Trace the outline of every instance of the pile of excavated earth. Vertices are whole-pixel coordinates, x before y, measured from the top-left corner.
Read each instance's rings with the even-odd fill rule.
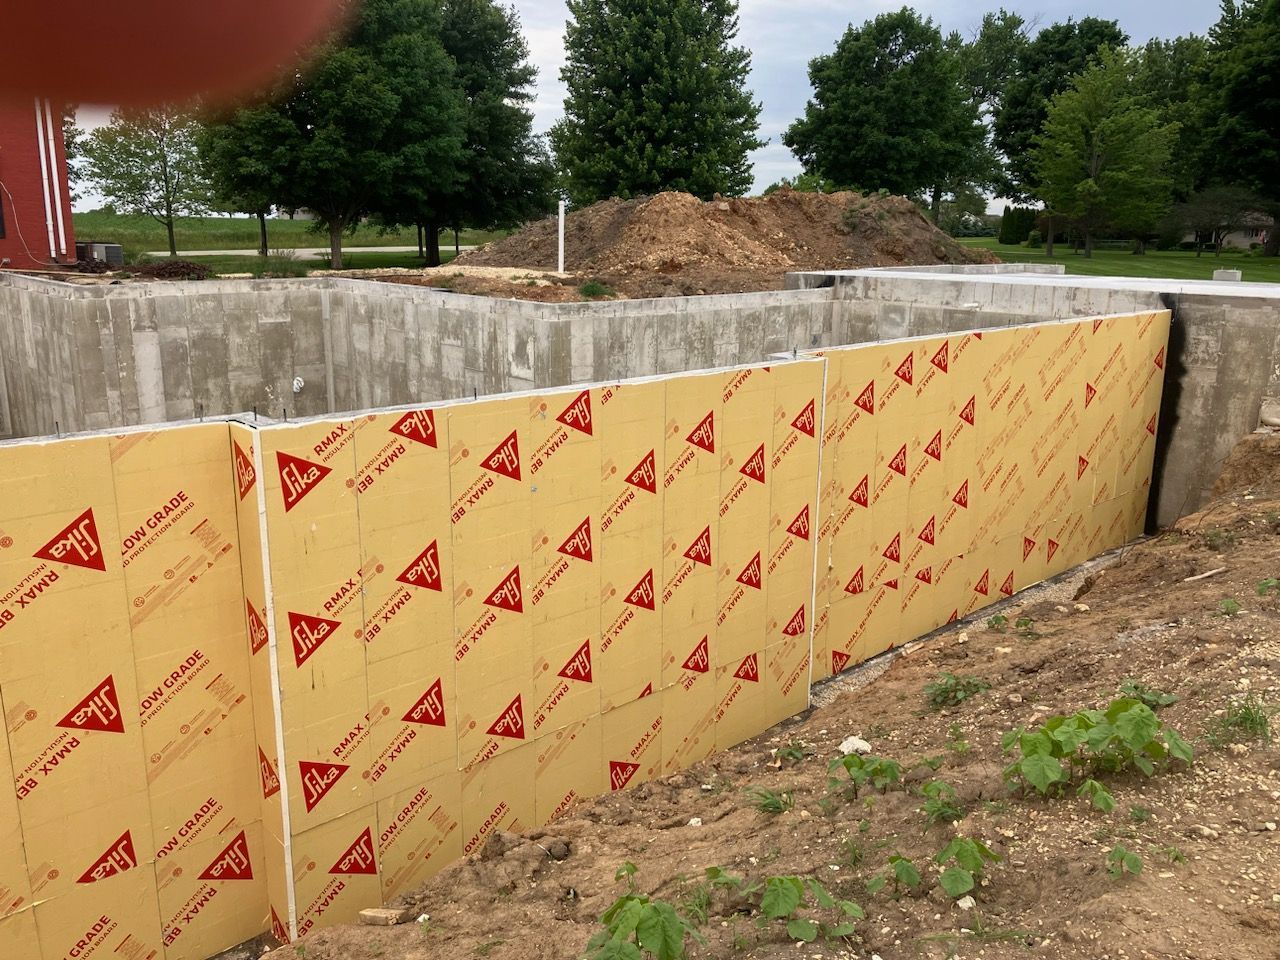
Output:
[[[603,201],[568,214],[565,223],[566,276],[556,276],[558,245],[556,218],[545,219],[427,273],[429,280],[389,276],[385,279],[446,285],[459,292],[489,293],[548,301],[584,299],[578,288],[594,280],[611,292],[604,296],[655,297],[780,289],[788,271],[916,264],[988,262],[994,260],[990,252],[965,248],[934,226],[913,203],[903,197],[805,193],[785,189],[760,198],[700,200],[686,193],[666,192],[647,198]],[[492,267],[512,271],[507,277],[495,277]]]
[[[814,689],[815,707],[754,739],[659,781],[576,805],[549,826],[521,835],[502,833],[400,901],[410,919],[402,925],[329,927],[270,955],[291,960],[571,960],[582,955],[610,905],[630,889],[670,904],[699,935],[684,941],[689,958],[810,958],[1133,960],[1160,958],[1274,960],[1280,955],[1280,700],[1280,433],[1243,440],[1224,469],[1213,502],[1172,529],[1013,597],[998,613],[963,622]],[[1029,784],[1046,770],[1038,760],[1012,779],[1004,772],[1022,748],[1008,733],[1111,704],[1123,691],[1151,705],[1115,721],[1123,737],[1143,742],[1157,723],[1177,732],[1195,752],[1191,763],[1154,752],[1149,776],[1125,762],[1073,770],[1069,786],[1043,794]],[[963,897],[936,859],[958,838],[982,843],[992,853]],[[899,763],[902,779],[867,780],[856,792],[844,768],[828,769],[844,748]],[[841,930],[842,912],[805,889],[803,905],[787,897],[781,877],[815,878],[834,899],[856,902],[866,917]],[[825,923],[831,935],[801,943],[814,929],[761,915],[792,907],[790,918]],[[767,904],[760,888],[773,878],[775,894]],[[1111,804],[1085,782],[1094,776]]]

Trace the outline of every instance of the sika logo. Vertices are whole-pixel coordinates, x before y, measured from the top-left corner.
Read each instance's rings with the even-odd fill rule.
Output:
[[[865,475],[855,487],[848,499],[852,502],[857,504],[863,507],[867,507],[869,502],[869,475]]]
[[[101,732],[124,733],[124,723],[112,674],[108,675],[97,687],[58,722],[56,726],[68,729]]]
[[[682,665],[684,669],[700,673],[706,673],[709,669],[708,636],[704,635],[692,652],[687,658]]]
[[[299,761],[299,771],[305,808],[307,812],[311,812],[349,768],[349,765],[318,762]]]
[[[711,548],[710,531],[708,525],[683,554],[684,557],[694,562],[709,566],[711,565]]]
[[[889,468],[902,476],[906,476],[906,445],[904,444],[888,464]]]
[[[389,431],[432,448],[438,448],[438,443],[433,410],[423,409],[408,412],[389,428]]]
[[[874,381],[870,381],[855,401],[856,406],[870,414],[875,414],[875,400]]]
[[[593,558],[590,519],[588,515],[578,526],[570,537],[563,542],[558,549],[559,553],[566,556],[575,557],[591,562]]]
[[[944,340],[941,346],[931,359],[933,365],[944,373],[948,372],[948,341]]]
[[[560,423],[579,431],[589,436],[592,436],[592,417],[590,395],[589,390],[583,390],[574,400],[555,420]]]
[[[989,593],[989,570],[985,570],[980,578],[974,586],[973,591],[986,597]]]
[[[973,395],[962,409],[958,417],[971,426],[975,424],[976,395]]]
[[[784,635],[793,637],[800,636],[805,631],[805,609],[803,603],[784,628],[782,632]]]
[[[926,584],[932,584],[932,579],[931,566],[926,566],[917,571],[914,576],[916,580]]]
[[[1146,430],[1151,436],[1155,436],[1156,432],[1156,415],[1153,413],[1146,426]]]
[[[256,473],[252,462],[237,442],[233,441],[233,456],[239,496],[239,500],[243,501],[245,497],[253,487],[256,480]]]
[[[931,516],[918,535],[918,539],[930,545],[935,545],[935,524],[936,516]]]
[[[652,611],[655,610],[655,598],[653,578],[653,571],[651,567],[623,601],[627,604]]]
[[[1090,383],[1086,381],[1085,390],[1085,399],[1084,404],[1086,408],[1091,404],[1097,393],[1096,388]]]
[[[753,653],[744,658],[734,674],[735,678],[750,682],[759,682],[757,654]]]
[[[736,582],[753,588],[757,590],[761,590],[761,553],[758,551],[752,559],[736,578]]]
[[[277,463],[285,512],[289,512],[331,472],[330,467],[290,455],[281,451],[277,451]]]
[[[893,539],[882,553],[882,556],[891,561],[896,562],[900,562],[900,534],[895,534]]]
[[[1032,539],[1024,536],[1023,551],[1023,561],[1025,562],[1034,550],[1037,542]]]
[[[690,434],[686,437],[686,441],[710,453],[714,453],[714,411],[710,411]]]
[[[963,508],[968,508],[968,483],[966,479],[952,498],[952,502]]]
[[[481,464],[483,468],[517,481],[521,479],[520,461],[517,434],[514,429],[489,455]]]
[[[639,764],[629,762],[609,761],[609,770],[611,791],[617,791],[624,788],[639,768]]]
[[[443,588],[437,541],[433,540],[396,579],[400,582],[408,585],[442,592]]]
[[[437,678],[428,689],[402,717],[402,721],[412,723],[442,727],[446,727],[446,721],[442,689],[442,678]]]
[[[656,495],[656,481],[655,452],[652,448],[626,478],[626,483]]]
[[[105,562],[93,514],[92,508],[86,510],[32,556],[36,558],[105,572]]]
[[[203,880],[220,881],[252,880],[253,876],[245,831],[243,829],[197,878]]]
[[[590,641],[586,640],[557,675],[563,678],[588,683],[592,683],[592,664],[590,646]]]
[[[748,460],[741,466],[739,473],[762,484],[765,482],[765,467],[764,446],[762,443]]]
[[[1154,359],[1154,363],[1156,367],[1163,370],[1165,362],[1165,348],[1162,346],[1159,350]]]
[[[811,399],[803,410],[791,422],[792,427],[812,438],[815,434],[816,417],[815,412],[815,401]]]
[[[1090,462],[1086,458],[1078,455],[1078,468],[1077,477],[1078,481],[1082,477]]]
[[[893,578],[885,581],[883,585],[886,589],[890,589],[897,590],[899,587],[899,583],[897,578]]]
[[[251,601],[246,598],[247,629],[249,634],[251,649],[251,655],[257,653],[267,644],[268,636],[266,626]]]
[[[637,699],[642,699],[653,694],[653,685],[650,681],[637,697]]]
[[[860,565],[856,572],[844,588],[845,592],[855,595],[863,593],[864,587],[864,567]]]
[[[356,840],[338,859],[328,872],[332,875],[376,875],[377,870],[370,827],[366,827],[362,834]]]
[[[517,695],[487,730],[488,735],[521,740],[525,739],[525,732],[522,707],[521,696]]]
[[[522,595],[519,566],[517,565],[491,593],[483,602],[488,606],[517,613],[523,613]]]
[[[271,928],[272,936],[279,942],[283,944],[290,942],[289,932],[278,916],[273,906],[271,909]]]
[[[279,792],[280,784],[278,773],[274,765],[259,746],[259,765],[260,777],[264,800]]]
[[[80,884],[86,884],[96,882],[121,873],[137,866],[138,862],[130,831],[126,830],[80,877],[76,882]]]
[[[1014,576],[1012,570],[1000,587],[1000,593],[1006,596],[1011,596],[1014,592]]]
[[[845,668],[850,658],[849,654],[839,651],[832,650],[832,670],[833,674],[838,674]]]
[[[942,455],[942,442],[941,431],[938,431],[925,448],[924,452],[935,460],[940,462]]]
[[[301,667],[338,628],[342,622],[288,611],[288,619],[296,666]]]
[[[809,539],[810,521],[809,505],[805,504],[803,508],[788,527],[786,528],[788,533],[798,537],[807,541]]]
[[[899,365],[895,371],[895,376],[910,386],[913,381],[913,354],[909,353],[903,361]]]
[[[1046,559],[1051,560],[1059,547],[1059,543],[1052,539],[1048,539],[1046,551],[1047,555]]]

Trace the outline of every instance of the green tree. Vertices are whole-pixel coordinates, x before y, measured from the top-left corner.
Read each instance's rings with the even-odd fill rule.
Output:
[[[1005,195],[1022,201],[1034,196],[1034,172],[1031,160],[1031,148],[1046,118],[1049,101],[1068,87],[1073,76],[1081,73],[1101,49],[1122,47],[1128,39],[1116,22],[1087,17],[1077,22],[1071,19],[1044,28],[1020,53],[994,118],[993,143],[1006,160],[1006,181],[1000,191]]]
[[[164,225],[167,231],[170,257],[177,255],[173,224],[179,216],[204,214],[209,206],[209,185],[197,156],[196,141],[199,125],[191,113],[174,105],[146,109],[113,111],[109,124],[92,131],[83,142],[84,179],[93,183],[106,200],[124,212],[147,215]]]
[[[627,198],[667,190],[685,191],[706,199],[716,193],[741,196],[752,182],[748,153],[764,144],[757,136],[759,108],[745,87],[751,59],[746,49],[732,44],[739,31],[736,0],[569,0],[570,17],[565,38],[567,60],[560,76],[568,88],[564,118],[551,130],[551,141],[567,193],[576,204],[584,205],[611,196]]]
[[[1206,108],[1211,99],[1206,89],[1209,67],[1208,47],[1204,38],[1193,35],[1170,40],[1153,39],[1136,51],[1134,74],[1135,91],[1145,104],[1155,109],[1162,123],[1178,123],[1179,131],[1172,158],[1171,173],[1175,198],[1185,199],[1204,183],[1206,177],[1205,154],[1208,145],[1206,138]]]
[[[985,13],[981,26],[971,41],[963,45],[961,58],[964,81],[972,92],[973,99],[984,107],[985,112],[993,116],[999,113],[1003,105],[1007,89],[1014,78],[1020,60],[1029,43],[1026,20],[1018,14],[1001,8],[996,12]]]
[[[83,178],[81,163],[84,156],[84,148],[87,132],[76,123],[77,104],[64,104],[62,108],[61,122],[69,197],[70,202],[74,202],[80,198],[78,187]]]
[[[808,74],[815,93],[804,114],[784,132],[783,141],[808,170],[835,181],[910,195],[930,194],[930,205],[936,221],[942,195],[981,179],[985,169],[984,132],[978,117],[978,107],[962,81],[962,66],[957,52],[945,43],[936,25],[907,8],[847,29],[833,53],[811,60]]]
[[[1069,88],[1052,99],[1042,133],[1035,140],[1030,159],[1038,195],[1052,215],[1065,218],[1080,232],[1086,257],[1091,256],[1096,234],[1107,227],[1141,239],[1151,234],[1170,204],[1169,158],[1178,127],[1161,124],[1156,110],[1141,105],[1133,92],[1133,57],[1124,51],[1104,51],[1099,61],[1075,78]]]

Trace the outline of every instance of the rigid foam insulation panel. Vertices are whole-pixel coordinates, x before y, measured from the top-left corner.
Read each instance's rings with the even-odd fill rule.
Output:
[[[1165,313],[1093,319],[831,350],[781,363],[285,424],[213,423],[0,446],[0,701],[7,725],[0,756],[16,787],[0,801],[0,956],[37,960],[101,957],[201,959],[262,932],[287,941],[411,889],[500,830],[547,823],[580,799],[660,777],[756,734],[807,705],[809,684],[1025,587],[1141,532],[1147,502],[1169,315]]]

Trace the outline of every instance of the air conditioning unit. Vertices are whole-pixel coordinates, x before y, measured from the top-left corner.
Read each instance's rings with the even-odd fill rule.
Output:
[[[120,244],[100,243],[89,243],[85,244],[77,244],[77,256],[83,256],[80,252],[82,246],[87,248],[87,257],[99,260],[107,264],[110,269],[121,269],[124,264],[123,248]]]

